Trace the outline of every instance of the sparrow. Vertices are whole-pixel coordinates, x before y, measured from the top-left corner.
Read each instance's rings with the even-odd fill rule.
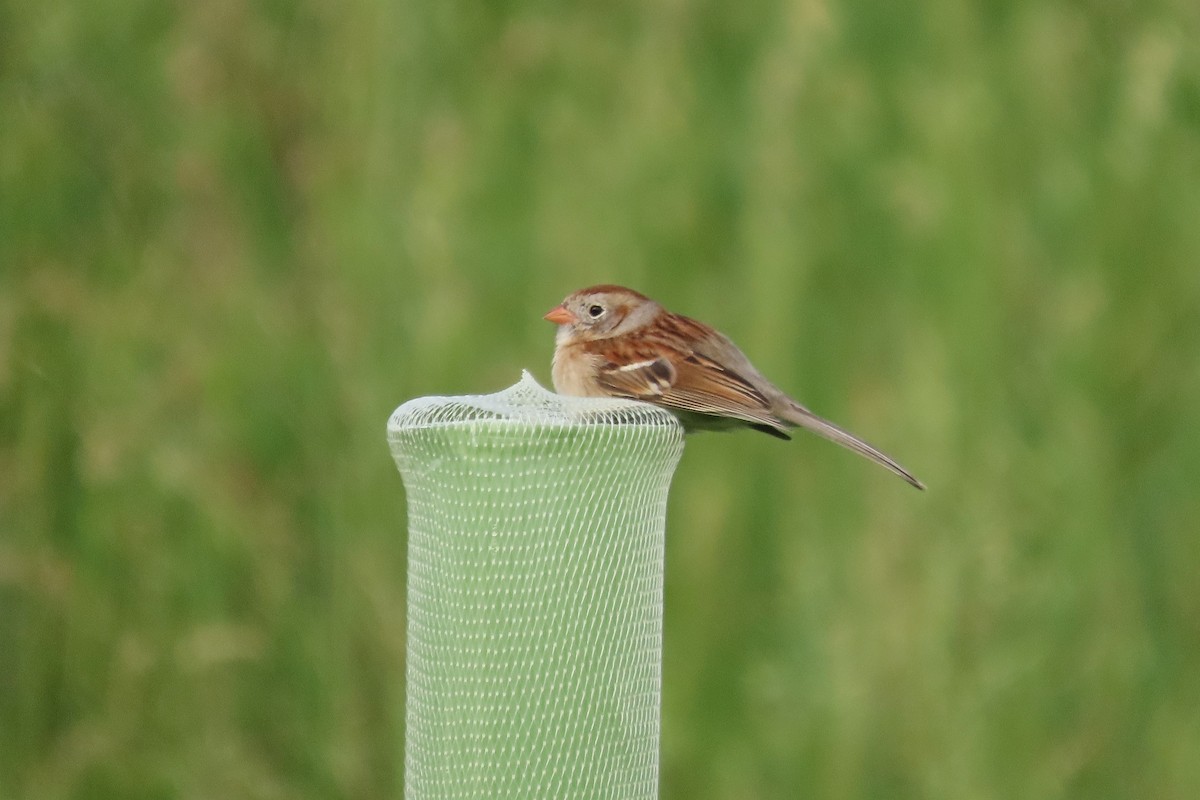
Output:
[[[798,403],[764,377],[729,338],[699,321],[668,311],[653,300],[633,290],[615,285],[597,285],[574,292],[543,317],[558,326],[552,366],[553,385],[558,393],[573,396],[630,398],[663,407],[676,414],[686,431],[749,428],[786,440],[792,428],[803,428],[843,446],[887,468],[920,490],[924,484],[888,455]]]

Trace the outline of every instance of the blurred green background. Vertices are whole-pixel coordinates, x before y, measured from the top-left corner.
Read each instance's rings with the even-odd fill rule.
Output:
[[[811,436],[787,444],[752,434],[692,438],[674,483],[669,514],[662,794],[664,798],[1198,798],[1200,789],[1200,7],[1193,0],[869,3],[862,0],[552,3],[73,0],[54,4],[0,1],[0,798],[395,798],[402,795],[405,525],[404,491],[383,439],[388,413],[414,395],[494,392],[529,368],[548,386],[553,329],[540,316],[572,289],[595,282],[624,282],[727,331],[782,388],[901,459],[931,486],[921,495],[880,469]]]

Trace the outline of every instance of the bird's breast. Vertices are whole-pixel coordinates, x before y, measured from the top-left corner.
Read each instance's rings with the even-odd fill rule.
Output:
[[[585,352],[580,346],[570,344],[557,346],[552,363],[552,377],[555,390],[560,394],[574,396],[607,396],[608,394],[598,382],[596,378],[601,361],[601,357]]]

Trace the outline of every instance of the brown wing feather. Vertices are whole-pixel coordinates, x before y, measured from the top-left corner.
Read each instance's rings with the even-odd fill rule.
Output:
[[[610,339],[601,347],[588,348],[593,354],[605,356],[605,362],[599,367],[597,379],[613,393],[689,412],[738,419],[780,431],[786,428],[770,411],[770,401],[748,380],[698,349],[713,351],[720,335],[700,322],[678,315],[667,315],[654,330],[655,336],[647,336],[647,330],[636,340],[627,338],[619,343]],[[681,342],[698,342],[701,348],[683,350],[677,345]],[[619,353],[625,363],[613,363],[613,353]]]
[[[668,360],[660,357],[620,365],[605,361],[598,369],[597,378],[602,385],[615,394],[651,402],[659,402],[665,392],[669,391],[676,379],[676,371]]]

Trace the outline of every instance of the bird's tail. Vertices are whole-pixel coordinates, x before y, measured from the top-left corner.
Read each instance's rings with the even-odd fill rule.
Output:
[[[925,485],[906,469],[893,459],[869,444],[834,424],[814,414],[802,406],[793,402],[783,408],[780,415],[786,422],[808,430],[849,449],[881,465],[899,476],[918,489],[925,490]]]

